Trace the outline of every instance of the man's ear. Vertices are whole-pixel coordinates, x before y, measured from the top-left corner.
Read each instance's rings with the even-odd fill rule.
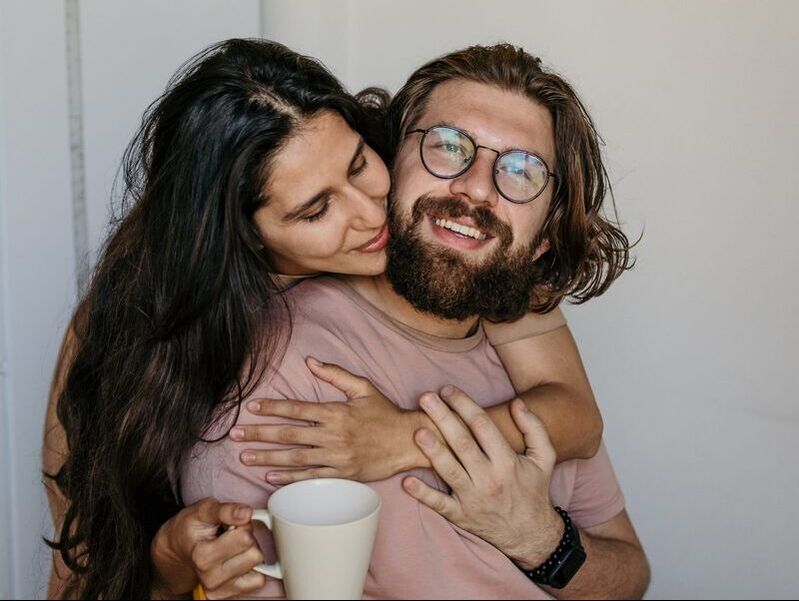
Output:
[[[536,260],[550,249],[550,243],[548,238],[544,238],[538,246],[534,254],[534,261]]]

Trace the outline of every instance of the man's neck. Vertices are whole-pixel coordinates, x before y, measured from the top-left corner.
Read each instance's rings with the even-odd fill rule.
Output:
[[[471,317],[463,321],[457,321],[445,319],[418,310],[403,297],[396,293],[388,279],[384,274],[376,277],[358,276],[351,276],[346,279],[361,296],[397,321],[427,334],[443,338],[458,339],[465,338],[473,332],[478,322],[478,317]]]

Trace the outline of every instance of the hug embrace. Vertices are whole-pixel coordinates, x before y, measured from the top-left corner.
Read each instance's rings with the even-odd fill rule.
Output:
[[[625,598],[643,596],[650,573],[602,439],[602,420],[559,302],[581,302],[603,293],[632,263],[628,238],[604,213],[610,188],[593,122],[570,85],[522,49],[506,44],[466,47],[418,68],[393,98],[376,88],[352,96],[318,61],[264,40],[228,40],[202,52],[181,68],[147,113],[124,158],[125,203],[64,340],[52,388],[45,435],[43,468],[55,529],[51,597],[112,598],[182,597],[201,584],[208,598],[286,596],[282,583],[252,569],[277,558],[271,534],[252,527],[252,516],[279,487],[312,478],[342,478],[368,483],[383,503],[364,591],[365,598]]]

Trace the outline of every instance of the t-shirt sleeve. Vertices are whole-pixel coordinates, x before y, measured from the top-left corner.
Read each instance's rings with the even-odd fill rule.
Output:
[[[590,528],[608,521],[620,513],[625,508],[625,500],[603,441],[597,453],[593,458],[586,460],[577,460],[573,493],[567,510],[575,524],[580,528]]]
[[[236,425],[263,425],[292,424],[308,428],[308,423],[280,417],[256,415],[250,412],[247,406],[250,401],[262,399],[286,399],[312,403],[345,400],[345,395],[325,382],[317,379],[306,366],[303,355],[296,348],[289,348],[286,353],[281,365],[277,371],[266,375],[265,382],[260,385],[242,401]],[[276,450],[292,448],[297,445],[285,445],[256,441],[243,443],[235,442],[227,438],[228,468],[235,473],[235,477],[246,475],[251,482],[253,473],[257,475],[256,481],[260,489],[270,494],[275,488],[264,480],[266,473],[286,468],[246,466],[239,461],[239,453],[245,449],[254,450]]]
[[[549,313],[541,314],[530,312],[514,322],[503,322],[495,323],[484,319],[483,324],[486,335],[491,345],[495,347],[524,339],[545,334],[568,324],[560,308],[557,307]]]
[[[217,442],[201,446],[190,462],[203,466],[202,480],[211,488],[203,496],[212,495],[221,500],[248,503],[257,508],[265,507],[267,499],[276,488],[264,479],[268,472],[280,468],[247,466],[240,461],[240,453],[245,450],[272,450],[290,448],[284,445],[256,441],[246,442],[235,442],[227,434],[233,425],[296,424],[306,426],[307,424],[277,417],[256,415],[247,410],[248,401],[263,399],[288,399],[319,403],[325,397],[316,380],[304,364],[303,358],[290,349],[286,354],[277,372],[267,373],[261,383],[253,389],[241,403],[237,411],[230,416],[236,421],[228,420],[212,436]]]

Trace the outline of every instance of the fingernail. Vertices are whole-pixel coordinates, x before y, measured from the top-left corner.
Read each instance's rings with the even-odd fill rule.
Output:
[[[433,445],[434,439],[430,431],[426,429],[421,429],[418,434],[418,439],[420,443],[424,446],[429,447]]]
[[[252,452],[246,451],[242,453],[241,454],[241,458],[242,462],[247,463],[253,463],[256,459],[256,455]]]
[[[234,510],[234,516],[238,519],[245,519],[249,517],[250,507],[240,506]]]
[[[441,389],[441,396],[446,398],[453,394],[455,392],[455,388],[451,385],[447,385]]]
[[[430,410],[435,409],[438,398],[437,400],[437,395],[434,393],[425,393],[420,399],[420,405],[423,409]]]
[[[309,355],[308,360],[308,361],[312,366],[317,367],[321,367],[322,363],[315,358],[310,356]]]
[[[248,403],[248,409],[252,412],[259,412],[261,408],[261,403],[256,401],[252,401]]]
[[[280,484],[284,481],[284,477],[278,472],[269,472],[266,477],[267,481],[274,484]]]
[[[244,437],[244,431],[242,428],[236,427],[230,431],[230,436],[235,440],[242,440]]]
[[[411,491],[416,491],[418,487],[418,480],[415,478],[411,477],[404,479],[404,483],[407,489]]]

